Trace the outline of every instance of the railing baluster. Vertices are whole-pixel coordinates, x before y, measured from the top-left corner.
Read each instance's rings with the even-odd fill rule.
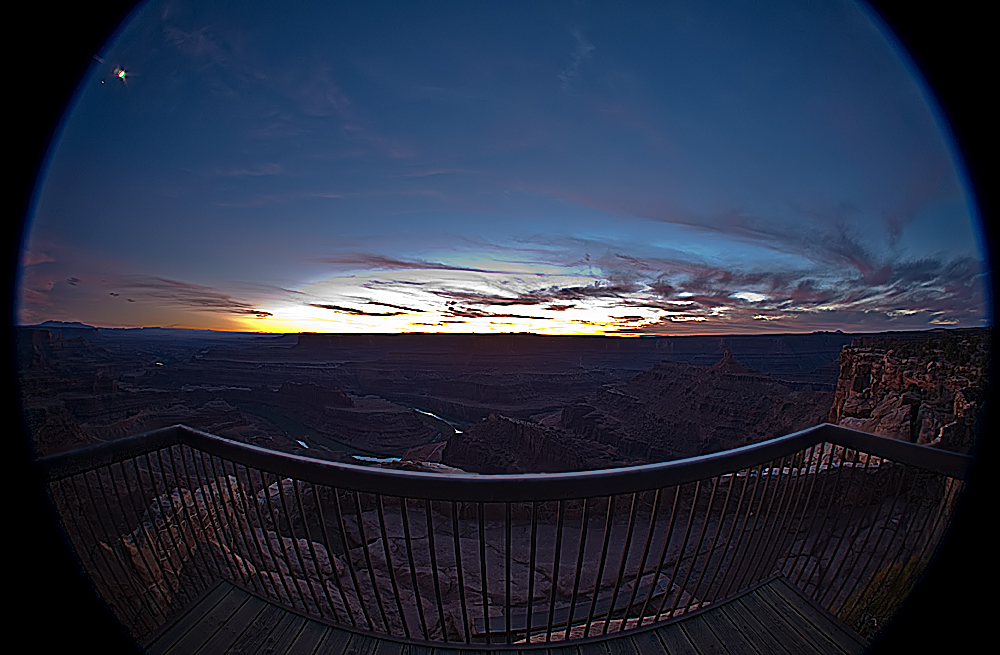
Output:
[[[258,581],[259,575],[259,568],[263,563],[263,558],[254,534],[255,548],[250,547],[247,537],[247,528],[253,528],[249,524],[249,516],[244,497],[244,492],[239,486],[239,481],[236,475],[236,463],[219,458],[222,471],[222,477],[225,481],[230,497],[233,508],[232,516],[227,511],[237,539],[243,540],[243,552],[242,559],[258,570],[253,573],[247,572],[252,588],[259,593],[267,595],[267,591],[262,579]],[[258,562],[254,563],[254,555],[255,549],[261,558]],[[229,475],[228,465],[232,467],[233,475]],[[244,517],[242,522],[240,516]],[[233,480],[235,480],[235,489]]]
[[[391,634],[387,616],[381,596],[381,592],[378,586],[371,558],[369,546],[364,527],[364,522],[361,504],[360,495],[356,490],[352,493],[356,506],[356,513],[361,544],[368,569],[373,592],[383,623],[383,631],[388,634]]]
[[[340,489],[336,488],[332,488],[336,505],[338,520],[345,551],[345,559],[357,597],[359,605],[370,630],[374,630],[374,623],[368,610],[362,590],[361,590],[351,554],[351,550],[344,521],[344,514],[340,499]],[[361,529],[361,525],[359,522],[359,539],[363,540]]]
[[[768,563],[775,544],[775,533],[780,532],[780,528],[787,514],[792,497],[788,492],[796,481],[793,477],[792,465],[794,460],[794,455],[791,455],[786,466],[785,458],[781,459],[779,465],[779,473],[776,485],[780,490],[777,507],[772,513],[770,504],[762,533],[766,529],[767,535],[762,537],[759,544],[763,544],[763,550],[758,558],[755,554],[752,559],[755,563],[749,578],[751,584],[758,582],[770,573]],[[785,474],[786,467],[789,471]],[[781,514],[780,519],[777,514]]]
[[[707,586],[705,596],[709,602],[715,603],[721,595],[720,593],[709,594],[714,587],[717,576],[730,553],[730,545],[738,523],[740,510],[742,508],[746,489],[749,484],[749,469],[744,479],[740,489],[740,494],[727,537],[724,544],[724,548]],[[733,488],[740,480],[738,471],[732,471],[729,492],[726,501],[727,504]],[[724,509],[720,516],[719,529],[715,537],[722,531],[726,516]],[[710,559],[706,569],[710,568]],[[720,582],[720,590],[724,582]]]
[[[850,508],[846,508],[848,512],[847,520],[838,540],[830,556],[830,564],[826,567],[822,567],[822,559],[820,559],[820,565],[817,567],[819,571],[819,577],[817,583],[817,594],[828,584],[824,581],[829,570],[829,566],[832,566],[836,560],[847,534],[850,530],[852,522],[851,517],[853,513]],[[845,484],[844,490],[840,497],[847,498],[853,484],[857,477],[857,470],[852,461],[851,466],[851,471]],[[838,509],[837,514],[831,527],[831,541],[839,523],[844,504],[842,501]],[[847,461],[847,453],[845,452],[841,459],[841,469],[845,468]],[[840,561],[842,566],[843,560]],[[821,595],[825,596],[825,592]]]
[[[298,581],[290,566],[291,576],[302,597],[307,613],[309,612],[305,596],[301,590],[301,583],[306,585],[316,606],[316,615],[321,615],[321,604],[313,586],[309,580],[304,558],[301,551],[298,537],[294,528],[294,523],[285,498],[283,479],[280,474],[275,474],[278,498],[283,512],[288,522],[290,540],[302,575],[302,581]],[[300,483],[296,478],[288,478],[294,490]],[[302,521],[306,523],[306,518],[303,514]]]
[[[167,482],[161,449],[155,452],[164,493],[155,495],[155,501],[160,515],[163,519],[164,527],[174,544],[175,550],[179,554],[178,576],[184,567],[184,560],[182,552],[187,551],[187,559],[201,583],[201,590],[207,588],[208,584],[195,558],[194,550],[186,538],[189,531],[185,531],[183,525],[183,515],[188,515],[184,503],[183,494],[181,490],[179,477],[174,471],[174,484],[182,507],[175,508],[173,504],[173,495]],[[206,573],[210,572],[204,550],[198,549],[198,556],[202,561]],[[169,515],[164,507],[164,502],[169,503]],[[178,536],[184,547],[183,551],[178,545]],[[173,464],[171,451],[171,469],[175,468]],[[154,467],[150,466],[151,476]],[[199,591],[196,584],[194,590]],[[191,525],[190,518],[187,525]]]
[[[413,556],[413,550],[411,540],[411,533],[409,525],[408,509],[406,504],[407,498],[401,496],[400,501],[401,517],[409,567],[420,624],[424,640],[430,640],[428,629],[426,621],[416,573],[416,569]]]
[[[822,477],[817,504],[822,505],[823,500],[828,480],[832,473],[832,466],[828,466],[824,472],[822,466],[822,461],[828,444],[824,441],[820,449],[816,466],[816,477]],[[822,508],[818,506],[812,509],[812,517],[809,528],[804,537],[802,545],[796,558],[802,557],[809,543],[809,539],[813,537],[813,549],[819,541],[819,535],[815,532],[816,522]],[[797,588],[802,589],[801,580],[809,564],[808,554],[807,558],[799,572],[794,583]]]
[[[511,570],[511,501],[505,502],[505,565],[506,581],[505,604],[505,626],[506,630],[505,643],[509,644],[512,642],[511,627],[511,581],[512,577]]]
[[[178,589],[186,598],[184,605],[190,604],[197,594],[191,592],[184,583],[185,579],[180,573],[180,567],[174,567],[170,558],[170,552],[155,521],[155,518],[150,511],[151,502],[144,492],[145,486],[142,480],[142,470],[135,457],[130,460],[136,473],[137,483],[136,491],[145,510],[143,516],[149,513],[151,529],[146,529],[144,522],[140,518],[140,525],[153,551],[155,561],[163,576],[164,584],[168,584],[168,572],[177,580]],[[149,488],[154,498],[157,498],[154,478],[149,470]],[[178,552],[177,545],[173,545],[173,552]],[[171,602],[175,592],[171,589]],[[149,468],[148,453],[145,457]],[[164,557],[157,556],[157,549]],[[168,607],[174,604],[168,601]],[[168,527],[165,522],[163,527]],[[156,506],[159,510],[159,502]],[[171,607],[171,612],[175,609]]]
[[[403,609],[398,587],[396,582],[394,568],[392,562],[385,523],[383,502],[383,498],[381,494],[375,495],[375,501],[379,523],[380,532],[383,544],[383,549],[388,571],[387,571],[405,637],[410,638],[410,633],[406,618]],[[387,624],[387,633],[392,635],[392,631]]]
[[[857,517],[857,511],[860,506],[863,510],[865,505],[861,503],[855,503],[854,507],[850,509],[847,520],[840,537],[831,557],[831,566],[837,558],[839,552],[841,553],[845,539],[848,533],[856,523]],[[838,577],[848,557],[849,553],[844,553],[832,575],[828,586],[828,590],[833,588],[833,583]],[[852,462],[852,467],[851,478],[848,482],[848,489],[858,475],[857,458],[858,460],[858,452],[854,450],[855,458]],[[822,594],[818,602],[825,607],[826,605],[823,599],[827,596],[828,591]],[[856,542],[857,532],[852,535],[851,543]],[[875,490],[871,489],[869,495],[868,501]],[[820,581],[822,586],[824,576],[821,576]],[[847,548],[850,550],[850,543]]]
[[[683,563],[684,556],[691,530],[701,486],[700,480],[695,483],[694,492],[692,498],[684,535],[680,548],[678,552],[664,597],[656,616],[662,615],[666,601],[674,587],[678,572]],[[674,618],[678,606],[684,591],[682,588],[678,588],[676,597],[670,611],[670,618]]]
[[[335,620],[340,621],[323,574],[316,551],[304,505],[299,487],[301,483],[297,480],[293,480],[293,487],[304,530],[310,553],[312,557],[317,581],[321,586]],[[327,549],[327,560],[330,566],[332,576],[336,574],[331,552]],[[321,617],[327,618],[321,607],[318,603],[318,612]],[[306,572],[303,572],[311,589],[313,586]],[[314,496],[316,490],[313,484]],[[317,499],[317,509],[319,504]]]
[[[584,637],[590,636],[590,629],[593,621],[597,603],[600,592],[604,569],[607,556],[609,542],[613,525],[613,521],[616,497],[613,495],[608,497],[607,513],[604,532],[600,561],[597,572],[592,600],[584,631]]]
[[[201,553],[208,575],[213,576],[212,568],[209,564],[209,557],[216,570],[214,576],[221,576],[222,572],[214,551],[206,544],[197,541],[200,534],[205,542],[207,542],[207,536],[202,523],[201,514],[197,506],[197,497],[183,456],[184,452],[184,446],[178,446],[178,450],[181,454],[180,465],[183,471],[190,497],[194,505],[193,511],[197,513],[197,522],[192,516],[192,510],[185,501],[183,491],[180,486],[180,475],[177,469],[177,457],[172,448],[166,449],[177,484],[178,494],[181,506],[181,511],[188,516],[188,525],[190,529],[185,532],[190,532],[195,544],[194,549]]]
[[[738,573],[746,554],[745,547],[741,555],[740,549],[743,544],[750,518],[753,513],[753,504],[757,494],[762,476],[764,465],[758,465],[753,477],[754,485],[747,505],[742,527],[736,540],[735,546],[731,549],[732,555],[730,562],[730,567],[727,571],[726,579],[723,585],[724,590],[718,595],[722,598],[727,598],[733,587],[734,578]],[[747,471],[744,486],[749,486],[752,470]],[[734,532],[738,521],[738,514],[734,519]]]
[[[824,531],[828,531],[822,547],[815,554],[815,565],[806,579],[807,588],[810,581],[817,571],[821,571],[822,558],[828,547],[833,535],[834,528],[828,528],[828,524],[831,508],[836,504],[837,492],[840,487],[840,483],[843,477],[843,471],[845,467],[842,464],[838,466],[830,499],[827,504],[822,523],[820,525],[820,533],[817,534],[814,543],[814,550],[818,543],[821,535]],[[836,449],[834,448],[830,456],[831,466],[836,453]],[[820,578],[816,583],[818,589],[822,582]],[[837,512],[839,514],[840,509],[838,505]]]
[[[425,500],[425,508],[428,536],[428,545],[431,562],[432,577],[433,579],[438,611],[438,618],[442,634],[443,641],[447,643],[449,641],[447,628],[441,594],[439,576],[436,553],[436,546],[434,538],[434,525],[432,517],[431,500]]]
[[[651,584],[650,589],[640,614],[641,618],[647,616],[647,609],[650,605],[657,589],[658,582],[664,565],[670,542],[672,538],[680,495],[680,484],[674,487],[675,493],[670,514],[670,518],[666,532],[664,536],[664,540],[654,577]],[[659,612],[651,618],[653,623],[659,620]],[[669,596],[670,590],[669,587],[665,593],[665,596]]]
[[[730,498],[732,493],[732,488],[735,483],[736,478],[735,473],[731,476],[729,486],[728,486],[722,508],[720,512],[717,526],[705,563],[698,580],[693,588],[692,595],[697,597],[707,572],[711,567],[712,559],[715,553],[719,535],[722,531]],[[706,588],[704,593],[700,596],[702,605],[713,602],[714,600],[707,600],[709,588]],[[723,476],[719,476],[716,480],[720,482]]]
[[[135,614],[135,610],[114,601],[118,596],[116,590],[121,586],[116,575],[112,584],[103,572],[112,573],[105,550],[100,547],[100,539],[90,522],[84,514],[84,507],[77,483],[77,475],[67,478],[71,484],[76,501],[75,505],[80,511],[80,519],[77,518],[77,513],[70,508],[69,512],[81,545],[78,551],[79,558],[84,561],[84,553],[93,566],[92,570],[96,573],[104,588],[103,599],[110,607],[114,613],[125,626],[131,628],[130,632],[134,631],[136,626],[130,625]],[[104,571],[93,555],[94,550],[100,552],[101,559],[105,562]],[[81,521],[86,524],[91,536],[90,545],[81,527]],[[84,485],[87,484],[84,473],[79,475],[84,478]],[[63,481],[60,481],[60,491],[63,491]]]
[[[696,565],[704,539],[715,498],[719,479],[717,476],[712,479],[712,486],[707,507],[699,533],[692,558],[683,582],[680,587],[682,592],[688,589],[688,583]],[[692,591],[687,591],[692,603],[685,610],[685,614],[693,608],[697,602],[699,608],[701,603]],[[678,600],[681,598],[679,593]],[[707,568],[708,562],[705,565]]]
[[[134,576],[130,575],[119,555],[115,542],[120,539],[116,528],[111,504],[108,498],[106,489],[100,475],[104,467],[92,471],[96,479],[99,492],[108,510],[108,520],[111,524],[110,528],[106,525],[101,512],[97,506],[93,494],[92,485],[87,485],[87,491],[93,505],[97,519],[109,547],[111,558],[111,565],[115,571],[120,570],[125,579],[126,583],[121,586],[122,591],[130,586],[136,594],[142,609],[135,608],[137,620],[150,625],[155,629],[156,625],[150,614],[148,604],[142,591],[137,585]],[[117,572],[114,578],[118,579]]]
[[[781,520],[781,526],[778,531],[779,537],[774,542],[769,553],[765,555],[767,563],[764,573],[769,574],[774,572],[778,559],[785,554],[786,562],[782,562],[782,571],[787,560],[787,556],[784,545],[799,507],[803,495],[802,491],[806,484],[806,480],[809,476],[808,471],[808,461],[811,454],[811,448],[793,456],[792,469],[798,478],[791,483],[795,488],[791,495],[795,499],[790,511],[788,504]],[[806,462],[805,469],[795,466],[795,459],[797,455],[802,455],[802,459]]]
[[[113,473],[110,474],[112,487],[113,491],[117,494],[120,499],[123,495],[127,497],[135,519],[138,531],[147,536],[148,542],[148,535],[145,531],[142,518],[139,514],[135,505],[135,500],[129,489],[127,477],[123,462],[118,462],[121,471],[126,493],[122,494],[118,490]],[[139,544],[135,544],[137,557],[142,561],[143,567],[148,574],[152,585],[160,592],[158,596],[163,597],[164,595],[162,590],[156,582],[156,577],[145,555],[141,549]],[[167,610],[160,606],[159,602],[150,602],[151,607],[155,609],[157,614],[165,620],[168,614]],[[147,588],[145,592],[151,592],[152,588]],[[109,472],[111,467],[109,464]],[[163,579],[165,582],[165,575]]]
[[[617,599],[624,577],[633,534],[636,514],[638,506],[638,493],[633,491],[629,516],[626,532],[626,538],[620,563],[619,570],[612,593],[611,604],[601,634],[603,635],[607,633],[611,623]],[[626,608],[619,631],[623,628],[627,613],[628,608]]]
[[[773,512],[775,498],[778,494],[780,488],[780,496],[777,501],[779,511],[787,494],[788,484],[783,485],[785,464],[785,457],[778,460],[778,476],[774,479],[774,466],[769,469],[768,481],[765,490],[774,482],[774,490],[770,493],[767,510],[763,513],[764,523],[761,527],[761,531],[755,543],[744,575],[749,577],[741,578],[739,588],[745,588],[759,580],[757,576],[764,554],[760,558],[756,557],[759,549],[764,543],[765,551],[776,527],[775,512]],[[771,526],[768,531],[768,522]],[[754,530],[756,533],[756,522]]]
[[[633,607],[644,572],[655,528],[661,493],[661,489],[656,489],[654,493],[654,497],[651,509],[650,520],[647,529],[647,534],[643,549],[637,570],[633,588],[626,606],[626,613],[623,621],[627,621],[630,609]],[[636,626],[641,626],[643,617],[640,612]]]
[[[284,589],[289,604],[294,606],[290,589],[284,577],[281,572],[277,557],[268,534],[267,525],[260,508],[261,502],[254,487],[251,468],[244,466],[249,493],[248,504],[252,504],[254,512],[257,517],[260,531],[259,537],[255,528],[253,531],[254,541],[261,556],[263,570],[260,574],[269,581],[276,599],[282,601],[281,589]],[[269,571],[273,568],[281,584],[280,589]],[[266,483],[261,475],[261,479],[265,496],[267,492]],[[260,546],[262,540],[267,551],[267,558],[264,557],[264,549]],[[275,525],[275,534],[280,543],[280,533]],[[236,473],[237,481],[239,470],[237,466]],[[266,565],[269,560],[272,566]]]
[[[792,542],[789,548],[788,560],[790,561],[790,568],[786,577],[790,580],[795,571],[798,561],[802,556],[811,534],[818,512],[812,505],[812,501],[817,479],[822,478],[819,495],[821,500],[826,479],[817,464],[815,473],[812,472],[811,460],[815,458],[816,452],[815,447],[806,463],[806,474],[810,479],[809,491],[806,496],[802,512],[799,516]],[[802,543],[798,553],[793,554],[796,539],[802,534],[802,526],[811,510],[812,517],[809,523],[809,527],[802,539]],[[797,588],[806,564],[804,564],[794,583]],[[818,444],[821,453],[824,444]]]
[[[201,496],[212,532],[215,536],[221,554],[232,577],[241,580],[239,567],[232,557],[233,551],[225,538],[224,521],[220,514],[221,498],[216,496],[216,491],[219,491],[214,472],[212,478],[209,478],[208,469],[204,463],[205,452],[198,451],[197,457],[192,453],[194,467],[199,478],[197,461],[201,460],[205,481],[201,489]],[[221,508],[221,512],[225,513],[225,508]]]
[[[487,576],[486,553],[484,503],[480,502],[478,505],[478,518],[481,572],[481,581],[482,601],[486,641],[487,645],[491,643],[489,606],[487,586]]]
[[[461,558],[460,531],[458,511],[458,502],[451,500],[452,512],[453,537],[455,552],[455,557],[457,572],[457,578],[462,612],[463,630],[466,644],[471,643],[470,627],[468,617],[467,600],[465,590],[465,573],[462,564]]]
[[[323,539],[331,569],[331,573],[351,625],[355,627],[358,625],[345,592],[336,567],[336,555],[332,548],[327,524],[323,510],[323,505],[319,493],[319,485],[313,482],[312,487]],[[331,605],[337,622],[343,623],[335,606],[331,601]],[[345,559],[349,557],[346,539],[343,544],[345,552]],[[335,489],[327,487],[332,493],[336,493]],[[324,583],[324,589],[328,585]]]
[[[289,595],[289,604],[295,608],[295,597],[290,591],[294,587],[304,610],[308,614],[308,606],[303,593],[293,573],[293,569],[285,542],[285,538],[281,532],[281,522],[271,497],[269,479],[266,472],[258,469],[257,472],[261,481],[261,494],[263,498],[263,503],[274,527],[275,540],[280,551],[281,558],[288,573],[287,576],[282,573],[279,561],[275,559],[277,572],[282,581],[284,587]],[[280,494],[280,476],[275,474],[275,482],[278,494]],[[271,544],[271,538],[267,538],[270,550],[274,553],[274,548]],[[286,512],[289,524],[289,531],[291,535],[291,521]]]
[[[733,580],[737,592],[745,588],[745,581],[755,563],[754,559],[759,546],[763,538],[763,532],[766,527],[767,517],[759,535],[758,528],[762,516],[769,517],[776,490],[770,491],[773,478],[774,462],[770,461],[759,473],[758,480],[763,480],[763,486],[755,514],[753,526],[750,531],[741,559],[734,572]],[[762,511],[766,496],[768,500],[768,507],[766,511]],[[745,560],[746,568],[742,568]],[[745,558],[749,553],[749,559]]]
[[[864,566],[859,569],[859,581],[863,577],[864,573],[869,567],[877,552],[878,552],[879,546],[886,531],[886,527],[885,523],[892,521],[895,513],[897,504],[905,486],[907,469],[906,465],[896,464],[900,471],[898,478],[898,482],[889,511],[883,524],[875,543]],[[879,563],[875,568],[875,575],[881,568],[885,561],[885,555],[888,553],[884,553]],[[898,522],[894,531],[893,535],[887,544],[887,551],[898,530],[900,524]],[[852,611],[860,601],[860,597],[855,601]],[[853,585],[851,593],[853,594],[858,585]],[[874,530],[875,522],[872,527]]]
[[[576,603],[585,551],[586,539],[588,531],[588,526],[590,507],[590,497],[584,500],[579,542],[577,563],[574,574],[574,584],[570,603],[569,614],[564,635],[564,640],[570,639],[570,633],[575,617]]]
[[[532,505],[531,527],[530,538],[529,572],[529,583],[527,599],[526,632],[525,642],[531,644],[532,617],[532,610],[534,590],[534,582],[535,564],[537,541],[537,523],[538,503],[533,500]]]
[[[565,509],[565,501],[561,500],[558,503],[558,513],[552,579],[550,590],[550,600],[545,642],[550,642],[551,638],[554,616],[555,603],[558,589],[558,581],[562,541],[562,537]]]

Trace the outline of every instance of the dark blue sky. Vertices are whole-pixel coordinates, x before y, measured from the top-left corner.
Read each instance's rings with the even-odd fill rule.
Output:
[[[501,3],[286,3],[153,2],[145,6],[97,58],[64,122],[39,193],[22,260],[19,320],[76,320],[103,326],[151,325],[273,331],[512,331],[677,334],[723,332],[914,329],[985,324],[987,281],[975,209],[949,135],[924,87],[896,47],[858,4],[831,0],[811,2]]]

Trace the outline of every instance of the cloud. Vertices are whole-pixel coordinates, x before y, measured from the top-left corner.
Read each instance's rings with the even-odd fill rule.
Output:
[[[367,270],[441,270],[489,273],[504,273],[500,271],[458,266],[416,259],[404,260],[371,253],[350,253],[336,256],[315,259],[316,262]]]
[[[39,252],[28,250],[24,250],[21,257],[21,266],[32,266],[43,263],[55,262],[55,259],[49,255],[43,252]]]
[[[165,278],[140,276],[124,276],[116,280],[113,286],[134,292],[128,295],[141,299],[151,299],[167,305],[189,309],[238,315],[247,315],[259,317],[273,316],[270,312],[257,309],[251,304],[238,299],[209,287]],[[129,302],[134,302],[134,298],[129,298]]]
[[[567,87],[571,80],[579,76],[579,70],[582,63],[585,59],[589,58],[596,49],[594,45],[585,38],[580,30],[574,28],[569,30],[576,41],[576,45],[571,55],[571,63],[557,75],[560,80],[564,89]]]
[[[368,312],[361,310],[329,304],[310,303],[309,306],[325,309],[344,314],[360,316],[383,317],[396,316],[408,313],[403,311],[391,312]]]

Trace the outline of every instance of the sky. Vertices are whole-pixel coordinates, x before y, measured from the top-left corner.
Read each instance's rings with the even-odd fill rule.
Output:
[[[93,61],[56,135],[36,194],[20,262],[17,313],[21,325],[59,319],[110,328],[152,326],[264,332],[516,332],[637,335],[904,330],[988,325],[989,284],[978,214],[948,126],[909,59],[864,5],[838,0],[650,2],[200,2],[167,0],[140,6]]]

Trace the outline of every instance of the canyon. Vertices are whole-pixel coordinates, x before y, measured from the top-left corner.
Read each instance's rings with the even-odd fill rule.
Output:
[[[677,459],[721,451],[780,436],[827,421],[890,437],[962,452],[971,449],[985,404],[990,328],[856,335],[828,332],[803,335],[751,335],[688,337],[553,337],[525,334],[495,335],[269,335],[162,329],[101,329],[75,324],[50,323],[16,330],[23,414],[38,454],[52,454],[180,423],[235,440],[275,450],[335,461],[426,470],[486,473],[549,472],[606,468]]]

